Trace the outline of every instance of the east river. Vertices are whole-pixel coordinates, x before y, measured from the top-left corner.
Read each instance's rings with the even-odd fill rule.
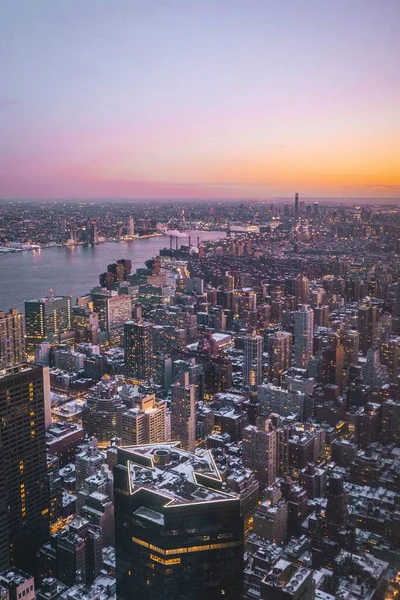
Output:
[[[107,270],[107,265],[121,258],[132,259],[132,273],[139,267],[143,267],[146,260],[158,255],[160,249],[169,247],[170,241],[168,235],[134,240],[127,242],[107,242],[91,247],[86,247],[81,245],[69,247],[55,247],[11,253],[0,255],[0,310],[8,311],[9,308],[15,307],[22,311],[24,310],[24,301],[49,295],[50,288],[57,295],[71,295],[74,303],[77,296],[89,292],[91,288],[99,285],[99,274]],[[188,236],[191,235],[191,243],[195,244],[198,236],[203,241],[226,237],[225,232],[187,231],[178,238],[179,245],[188,243]],[[175,237],[173,243],[175,248]]]

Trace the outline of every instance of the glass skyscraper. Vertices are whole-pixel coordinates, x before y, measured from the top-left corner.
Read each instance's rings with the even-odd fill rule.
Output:
[[[242,599],[243,575],[243,522],[240,516],[240,498],[221,491],[222,481],[210,451],[196,454],[180,449],[176,443],[159,445],[118,448],[118,462],[114,470],[117,591],[117,597],[141,600],[204,600],[216,600],[224,597],[234,600]]]

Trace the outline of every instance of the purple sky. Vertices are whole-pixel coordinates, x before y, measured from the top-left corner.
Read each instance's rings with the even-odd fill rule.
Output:
[[[290,196],[296,191],[305,196],[400,198],[400,0],[2,0],[0,22],[0,198],[217,198]]]

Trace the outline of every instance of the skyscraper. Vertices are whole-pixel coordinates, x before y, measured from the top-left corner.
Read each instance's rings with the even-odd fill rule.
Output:
[[[0,376],[0,415],[2,451],[0,455],[0,521],[2,512],[1,487],[3,480],[6,503],[9,557],[10,564],[32,571],[35,561],[35,553],[46,540],[49,532],[49,502],[45,434],[45,396],[47,392],[44,368],[38,365],[22,364],[11,368]]]
[[[243,465],[255,471],[258,480],[263,484],[268,486],[274,484],[276,477],[278,444],[277,437],[277,431],[271,424],[269,420],[263,417],[258,417],[256,426],[250,425],[243,429],[243,445],[242,449],[243,455]]]
[[[292,336],[290,333],[282,331],[276,331],[270,340],[269,354],[270,378],[274,383],[280,384],[282,373],[288,370],[291,365],[292,341]]]
[[[122,445],[130,445],[151,444],[164,442],[166,438],[166,400],[156,400],[154,393],[145,396],[141,396],[134,400],[134,407],[127,410],[122,414],[122,422],[121,439]]]
[[[34,353],[36,346],[43,342],[60,343],[70,331],[73,337],[72,328],[72,309],[71,311],[72,299],[70,296],[55,296],[51,293],[49,297],[28,301],[25,302],[25,317],[26,343],[28,352]]]
[[[379,316],[379,310],[377,306],[373,306],[361,305],[358,310],[358,323],[357,328],[360,334],[359,345],[360,350],[365,354],[367,353],[368,349],[374,346],[376,339],[376,333]]]
[[[184,449],[194,452],[195,448],[196,432],[196,410],[195,385],[189,383],[189,372],[182,371],[179,376],[179,381],[172,385],[172,404],[171,431],[173,440],[180,441]]]
[[[175,443],[156,446],[139,446],[128,448],[118,448],[118,462],[114,472],[114,477],[117,596],[121,598],[141,600],[201,600],[205,598],[216,600],[222,597],[237,600],[242,597],[243,549],[243,522],[240,516],[240,501],[238,497],[220,491],[222,481],[210,451],[196,455],[178,448]]]
[[[306,367],[312,355],[313,325],[313,310],[306,305],[303,305],[300,310],[299,310],[294,313],[295,327],[295,342],[294,346],[296,367]]]
[[[247,333],[245,340],[244,349],[243,380],[244,385],[254,389],[256,387],[262,383],[262,363],[263,341],[263,337],[257,334],[253,331]]]
[[[150,380],[152,376],[152,326],[150,323],[140,320],[136,321],[128,321],[124,326],[124,342],[125,360],[126,376],[135,379],[145,381]]]
[[[86,235],[86,243],[89,245],[93,245],[98,243],[98,235],[97,222],[94,220],[90,221],[89,220],[87,224]]]
[[[335,333],[330,333],[328,337],[328,346],[323,350],[321,379],[324,384],[330,383],[339,386],[341,386],[343,382],[343,371],[344,349],[339,336]]]
[[[299,195],[297,192],[295,195],[295,215],[296,219],[298,217],[299,209]]]
[[[25,339],[24,316],[15,308],[6,313],[0,311],[0,370],[19,364],[25,360]]]
[[[309,295],[309,282],[308,278],[304,275],[299,274],[296,278],[295,283],[295,293],[297,304],[307,304]]]
[[[127,235],[129,236],[133,236],[135,232],[135,227],[134,218],[132,215],[128,217],[127,222]]]

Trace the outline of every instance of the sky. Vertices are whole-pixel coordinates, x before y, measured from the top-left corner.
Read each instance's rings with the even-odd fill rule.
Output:
[[[400,0],[2,0],[0,7],[0,198],[104,198],[125,199],[176,198],[266,198],[291,196],[297,191],[305,197],[346,197],[400,198]]]

